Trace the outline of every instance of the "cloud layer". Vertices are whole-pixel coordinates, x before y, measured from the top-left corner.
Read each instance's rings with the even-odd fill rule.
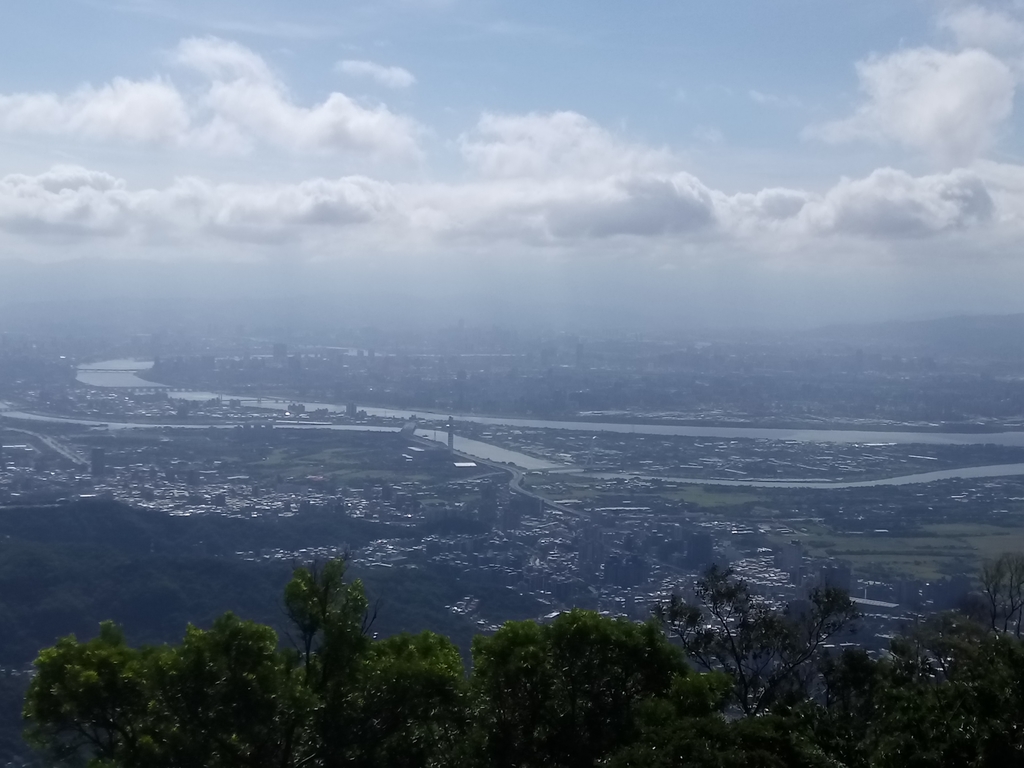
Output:
[[[185,177],[164,188],[133,189],[126,180],[78,167],[59,167],[40,175],[10,175],[0,179],[0,230],[12,235],[130,238],[133,242],[201,242],[208,237],[223,243],[277,247],[285,241],[316,250],[338,235],[388,250],[408,243],[431,249],[499,243],[574,251],[583,256],[594,245],[727,248],[807,255],[841,244],[925,240],[968,232],[976,236],[1017,230],[1024,211],[1024,187],[1001,166],[917,176],[886,167],[858,179],[843,179],[824,192],[779,188],[729,194],[711,187],[683,169],[669,154],[626,143],[577,113],[486,117],[462,146],[475,176],[458,182],[388,182],[357,175],[272,184],[217,183],[207,179]]]
[[[968,5],[940,18],[962,49],[918,47],[866,58],[856,68],[863,98],[849,116],[809,128],[808,135],[831,144],[861,141],[900,146],[930,160],[916,173],[887,166],[812,188],[776,187],[725,190],[697,176],[680,151],[624,137],[575,111],[486,113],[446,147],[451,165],[443,175],[423,172],[397,180],[344,173],[249,184],[194,174],[140,187],[124,176],[68,164],[41,173],[0,176],[0,235],[7,243],[60,244],[64,252],[97,243],[135,253],[168,246],[309,258],[333,258],[341,252],[369,260],[377,253],[488,253],[491,248],[544,258],[552,253],[584,260],[596,253],[654,254],[662,266],[723,255],[811,263],[849,258],[917,259],[921,254],[958,254],[966,241],[1010,258],[1024,218],[1024,172],[1017,166],[982,161],[1011,114],[1018,76],[1009,52],[1021,46],[1016,29],[993,12]],[[335,153],[396,159],[425,158],[429,133],[413,120],[380,104],[365,104],[337,91],[312,104],[301,104],[267,60],[242,45],[215,37],[182,40],[169,57],[174,73],[143,80],[116,78],[101,86],[84,85],[68,94],[32,93],[0,95],[0,132],[106,143],[148,152],[154,145],[227,155],[275,151],[285,156]],[[408,71],[360,60],[340,61],[338,71],[397,89],[416,82]],[[750,91],[756,102],[775,105],[774,97]]]
[[[337,91],[318,104],[306,107],[295,103],[285,85],[258,54],[236,43],[215,38],[194,38],[181,41],[172,58],[179,68],[200,78],[200,88],[195,92],[181,89],[166,77],[137,82],[119,77],[100,87],[84,85],[71,94],[32,93],[0,95],[0,132],[63,136],[84,141],[108,141],[196,148],[222,153],[246,154],[263,145],[294,153],[361,152],[390,157],[417,157],[419,128],[413,119],[393,113],[384,105],[364,105]]]

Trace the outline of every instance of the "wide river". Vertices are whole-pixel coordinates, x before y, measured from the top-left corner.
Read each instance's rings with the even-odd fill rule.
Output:
[[[973,445],[984,444],[1024,447],[1024,431],[962,433],[934,431],[815,429],[792,429],[749,427],[725,427],[544,420],[540,419],[462,414],[451,414],[404,408],[362,407],[368,415],[409,419],[414,418],[428,422],[443,422],[451,415],[461,421],[487,425],[594,432],[627,433],[726,439],[758,439],[782,441],[873,444]],[[79,382],[93,386],[114,388],[167,387],[138,378],[136,372],[147,369],[152,363],[129,360],[112,360],[79,367]],[[244,404],[274,410],[285,410],[290,403],[302,402],[307,411],[323,409],[331,413],[344,413],[344,407],[332,404],[273,398],[255,398],[205,392],[173,391],[168,394],[174,398],[194,400],[215,398],[240,399]]]
[[[876,444],[903,444],[960,445],[989,444],[1024,447],[1024,432],[974,433],[897,431],[784,429],[745,427],[713,427],[548,420],[453,414],[459,420],[486,425],[596,432],[629,433],[727,439],[759,439],[783,441]],[[658,480],[736,487],[763,487],[832,489],[911,484],[958,478],[976,479],[1001,476],[1024,475],[1024,464],[1006,464],[946,470],[875,480],[840,482],[782,480],[712,480],[661,475]],[[160,387],[138,377],[136,373],[149,367],[150,363],[130,360],[112,360],[80,367],[77,380],[91,386],[131,388]],[[526,470],[582,471],[572,467],[562,467],[538,458],[456,435],[456,450],[484,460],[511,464]],[[446,420],[449,415],[423,410],[365,407],[369,415],[421,420],[433,424]],[[274,410],[284,410],[292,401],[270,398],[241,398],[244,404]],[[77,421],[81,424],[99,426],[104,423],[111,429],[154,428],[154,424]],[[230,398],[234,396],[203,392],[171,392],[169,396],[186,399]],[[14,411],[0,412],[10,418],[32,420],[75,421]],[[446,434],[429,426],[420,426],[419,436],[440,441],[446,440]],[[336,425],[322,428],[357,431],[392,431],[396,428]],[[343,412],[343,407],[332,404],[305,402],[306,410],[325,409],[329,412]],[[586,475],[603,478],[654,477],[636,473],[595,473]],[[281,427],[298,426],[281,423]]]

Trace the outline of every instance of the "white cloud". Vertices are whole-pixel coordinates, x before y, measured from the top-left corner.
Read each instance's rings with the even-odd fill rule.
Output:
[[[976,174],[966,171],[916,177],[896,169],[884,168],[875,171],[865,178],[855,180],[843,179],[820,199],[809,204],[802,212],[803,221],[812,233],[855,235],[875,239],[918,237],[971,228],[989,222],[994,214],[993,200],[983,182]]]
[[[417,125],[410,119],[393,113],[385,105],[363,106],[341,92],[332,93],[321,105],[302,107],[294,103],[283,85],[259,56],[238,44],[213,38],[184,40],[179,46],[176,57],[178,62],[203,74],[211,80],[208,90],[199,105],[212,114],[212,120],[200,134],[203,140],[215,146],[231,148],[231,141],[242,140],[243,146],[263,142],[296,152],[343,150],[357,150],[389,155],[414,155],[417,151]]]
[[[788,96],[785,97],[752,89],[747,92],[752,101],[762,106],[779,107],[799,107],[803,105],[797,97]]]
[[[695,235],[714,229],[716,216],[714,193],[687,173],[661,174],[617,174],[603,179],[563,177],[545,179],[517,178],[492,179],[460,185],[432,185],[422,188],[403,188],[403,203],[409,221],[440,238],[468,238],[483,242],[504,239],[518,240],[534,244],[570,244],[610,238],[629,237],[653,240],[665,237]]]
[[[396,207],[388,184],[361,177],[345,177],[337,180],[313,179],[294,184],[264,185],[215,184],[198,178],[183,178],[164,189],[131,190],[123,179],[78,167],[62,166],[37,176],[11,175],[0,178],[0,230],[43,236],[47,234],[167,236],[201,238],[207,236],[239,241],[300,240],[311,231],[324,227],[337,229],[365,223],[386,221]]]
[[[811,253],[836,238],[867,243],[903,243],[970,231],[979,236],[1019,229],[1024,219],[1024,170],[989,169],[983,174],[964,170],[918,177],[893,169],[881,169],[861,179],[844,179],[822,194],[779,188],[729,195],[710,188],[688,173],[622,173],[600,179],[563,176],[544,178],[507,177],[448,184],[426,183],[393,184],[359,176],[276,184],[219,184],[199,178],[183,178],[162,189],[132,190],[124,180],[83,168],[61,167],[37,176],[12,175],[0,179],[0,231],[37,240],[48,235],[134,237],[138,242],[175,240],[195,243],[296,243],[317,253],[315,243],[336,243],[338,233],[361,237],[376,248],[393,249],[403,242],[440,247],[445,243],[515,243],[536,247],[555,246],[585,254],[593,244],[609,240],[654,249],[675,245],[735,246],[764,255],[783,249]]]
[[[813,199],[812,195],[804,191],[781,188],[768,188],[752,193],[742,192],[730,196],[718,195],[716,201],[719,217],[724,230],[740,237],[763,238],[767,235],[800,234],[802,225],[798,216]]]
[[[412,73],[402,67],[381,65],[370,61],[360,60],[343,60],[336,65],[337,71],[349,75],[359,77],[367,77],[388,88],[406,88],[415,84],[416,79]]]
[[[235,42],[213,37],[204,38],[189,38],[181,41],[172,55],[172,60],[179,65],[195,70],[213,81],[227,81],[244,80],[263,83],[278,83],[264,59],[253,51]]]
[[[62,235],[99,235],[110,236],[124,233],[131,220],[129,212],[133,200],[123,181],[107,174],[76,167],[57,167],[36,177],[16,174],[0,178],[0,229],[31,236]]]
[[[0,132],[59,135],[85,140],[161,144],[234,153],[247,153],[262,144],[297,153],[340,152],[364,152],[373,155],[406,157],[418,155],[419,126],[412,119],[393,113],[384,105],[364,105],[339,92],[332,93],[321,103],[307,107],[295,103],[285,86],[258,54],[236,43],[213,38],[195,38],[182,41],[174,53],[173,61],[203,77],[203,89],[187,96],[167,79],[134,81],[118,78],[99,88],[84,86],[66,97],[45,93],[0,95]]]
[[[895,143],[911,149],[923,151],[945,162],[966,162],[976,157],[992,144],[1000,127],[1012,112],[1016,81],[1009,67],[986,51],[971,49],[956,53],[949,53],[926,47],[906,50],[885,56],[874,56],[856,65],[861,87],[866,101],[848,118],[808,129],[807,135],[832,143],[866,140],[881,143]]]
[[[605,237],[617,235],[630,235],[646,237],[696,232],[709,227],[715,220],[715,211],[711,193],[701,182],[688,174],[681,173],[668,177],[645,175],[616,179],[593,190],[578,199],[558,202],[550,207],[547,216],[551,232],[558,237]]]
[[[247,241],[300,240],[311,231],[321,228],[343,229],[353,225],[384,221],[394,210],[394,199],[388,184],[361,177],[347,177],[335,180],[313,179],[294,184],[263,185],[216,184],[193,178],[180,180],[166,190],[152,196],[147,202],[147,213],[165,222],[229,239]]]
[[[1015,52],[1024,46],[1024,24],[1006,12],[989,8],[979,5],[970,5],[947,10],[939,18],[939,25],[952,33],[961,48],[980,48],[997,52]]]
[[[897,169],[881,168],[860,179],[843,179],[822,194],[814,194],[801,190],[777,188],[716,198],[722,235],[762,244],[763,249],[824,246],[833,237],[874,242],[902,243],[971,230],[978,232],[993,228],[998,207],[980,174],[962,169],[946,173],[916,177]],[[1024,200],[1022,193],[1016,200],[1008,201],[1011,206],[1020,206]]]
[[[366,107],[339,92],[332,93],[323,103],[309,108],[296,105],[273,83],[237,80],[213,82],[201,104],[214,115],[207,131],[215,129],[218,136],[237,136],[247,143],[265,143],[294,152],[363,151],[385,155],[407,156],[416,154],[418,129],[414,121],[393,113],[384,106]],[[230,150],[231,146],[214,142],[214,145]]]
[[[0,95],[0,129],[9,133],[31,133],[69,136],[102,141],[124,140],[142,143],[179,143],[187,133],[190,123],[188,108],[181,94],[167,81],[160,79],[138,82],[117,78],[98,89],[87,85],[66,96],[44,93]]]
[[[818,254],[853,242],[860,249],[905,247],[909,242],[938,243],[965,232],[982,241],[1019,232],[1024,221],[1024,170],[991,164],[922,176],[887,167],[857,179],[843,179],[825,191],[771,188],[734,193],[714,189],[683,169],[680,159],[664,150],[629,142],[577,113],[483,116],[471,137],[462,137],[461,146],[471,176],[463,181],[392,183],[359,175],[262,184],[221,183],[197,177],[181,178],[161,188],[135,189],[123,178],[75,167],[59,167],[38,176],[12,175],[0,179],[0,233],[45,243],[48,235],[140,244],[175,242],[199,248],[244,249],[260,243],[269,248],[295,243],[296,252],[325,257],[355,238],[371,252],[425,249],[500,247],[558,251],[583,255],[600,251],[685,253]],[[240,58],[210,56],[212,71],[234,79],[213,82],[205,98],[212,118],[201,124],[213,141],[298,142],[307,148],[323,144],[332,117],[283,103],[272,76]]]
[[[556,112],[551,114],[501,115],[487,113],[482,116],[473,134],[461,136],[460,147],[466,160],[486,176],[505,177],[568,174],[587,177],[599,177],[622,172],[639,172],[665,168],[675,161],[670,151],[625,143],[582,115],[572,112]]]

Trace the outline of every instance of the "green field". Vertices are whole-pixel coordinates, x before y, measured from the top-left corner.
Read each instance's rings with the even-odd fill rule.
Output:
[[[826,556],[848,561],[862,572],[890,576],[903,574],[925,579],[932,579],[955,573],[976,571],[985,560],[1010,551],[1024,551],[1024,527],[1006,527],[982,524],[924,526],[912,535],[866,534],[835,534],[813,527],[796,530],[795,538],[801,539],[811,556]]]
[[[716,488],[705,486],[691,486],[678,490],[672,490],[661,494],[666,498],[695,504],[702,507],[713,508],[736,506],[764,501],[764,497],[740,489]]]
[[[365,480],[428,483],[439,478],[424,471],[421,465],[404,466],[396,462],[393,456],[383,457],[376,461],[364,451],[356,449],[331,449],[310,453],[303,453],[280,448],[253,467],[290,476],[320,475],[334,479],[337,483],[348,483]]]
[[[669,488],[651,493],[666,500],[687,502],[704,508],[716,508],[745,505],[764,501],[765,497],[750,492],[744,489],[694,485],[678,488]],[[606,483],[603,479],[567,475],[558,475],[558,494],[586,500],[598,499],[608,492],[600,487]]]
[[[409,482],[428,485],[462,479],[492,473],[491,469],[483,465],[477,468],[456,468],[447,452],[438,450],[410,451],[407,442],[396,436],[366,435],[346,435],[340,438],[326,439],[306,435],[304,442],[292,441],[274,449],[264,458],[248,465],[247,470],[256,475],[277,475],[288,477],[324,476],[341,485],[358,484],[364,481],[399,483]],[[403,457],[412,456],[412,461]]]

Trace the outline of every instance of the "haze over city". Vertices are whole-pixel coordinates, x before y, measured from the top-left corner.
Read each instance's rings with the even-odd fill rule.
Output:
[[[1024,80],[1024,0],[743,0],[627,3],[608,0],[33,0],[0,8],[0,767],[495,768],[1007,768],[1024,762],[1024,136],[1017,97]]]
[[[800,325],[1024,310],[1020,290],[1024,172],[1016,95],[1024,69],[1024,13],[1016,2],[973,3],[925,1],[825,4],[802,1],[627,5],[389,0],[371,3],[165,2],[158,0],[86,0],[12,5],[3,11],[0,81],[0,295],[6,305],[70,298],[298,297],[343,305],[376,320],[425,312],[482,321],[606,324],[610,309],[631,326]]]

